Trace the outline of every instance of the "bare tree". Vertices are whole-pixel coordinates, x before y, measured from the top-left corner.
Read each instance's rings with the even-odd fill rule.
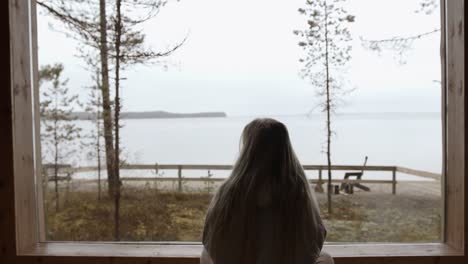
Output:
[[[331,142],[333,130],[331,124],[331,117],[337,106],[339,100],[339,96],[344,91],[340,82],[340,68],[343,67],[350,58],[351,45],[350,44],[351,36],[348,27],[350,23],[354,22],[354,16],[348,14],[343,5],[346,0],[307,0],[304,8],[299,8],[298,12],[307,19],[306,28],[299,30],[295,30],[294,33],[301,38],[299,45],[304,50],[304,57],[299,60],[302,64],[301,76],[309,81],[317,90],[317,94],[321,99],[320,106],[322,110],[326,115],[326,150],[328,173],[328,212],[332,212],[331,200],[332,188],[331,180],[332,176],[331,166],[332,164]]]
[[[79,41],[80,45],[79,52],[86,62],[92,59],[100,61],[101,77],[102,111],[108,180],[108,187],[109,195],[113,196],[115,179],[115,148],[113,136],[113,129],[112,104],[110,92],[110,85],[109,72],[112,67],[116,67],[115,40],[116,28],[109,25],[108,21],[116,21],[116,1],[94,0],[39,0],[38,6],[62,23],[54,28]],[[161,52],[154,51],[145,45],[145,35],[141,29],[141,25],[157,14],[161,8],[167,4],[168,0],[121,0],[121,9],[127,15],[121,18],[122,25],[120,51],[120,68],[153,62],[157,59],[169,55],[183,45],[185,39]],[[93,73],[96,68],[92,68]]]
[[[76,139],[79,138],[81,129],[71,122],[75,119],[72,117],[73,109],[73,105],[77,103],[78,98],[77,95],[70,95],[69,90],[66,86],[68,80],[62,80],[63,65],[59,64],[54,65],[47,65],[40,68],[39,75],[39,81],[41,92],[40,110],[44,128],[42,135],[44,143],[48,143],[52,158],[53,170],[53,177],[55,186],[55,209],[59,212],[59,194],[58,187],[59,169],[60,163],[67,159],[74,151],[69,145]],[[46,82],[51,84],[45,86]]]

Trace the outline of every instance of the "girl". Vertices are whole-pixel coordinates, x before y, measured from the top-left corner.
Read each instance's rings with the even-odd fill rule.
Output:
[[[261,264],[298,264],[333,263],[333,259],[328,255],[320,252],[325,239],[326,232],[319,214],[317,203],[306,179],[305,174],[292,148],[287,129],[284,124],[272,119],[256,119],[246,126],[242,134],[240,155],[229,178],[221,185],[211,203],[206,217],[202,241],[204,246],[201,260],[201,264],[248,264],[252,263]]]

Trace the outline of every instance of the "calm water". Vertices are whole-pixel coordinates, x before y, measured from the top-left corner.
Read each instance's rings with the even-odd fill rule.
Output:
[[[396,165],[439,173],[441,169],[441,127],[440,114],[434,113],[407,113],[405,114],[345,114],[335,116],[332,126],[335,132],[332,143],[332,160],[333,164],[352,165],[362,165],[365,156],[369,156],[368,165]],[[166,119],[149,119],[123,120],[122,139],[123,155],[128,163],[153,164],[231,164],[235,161],[239,146],[239,138],[243,127],[255,117],[230,117],[226,118]],[[285,123],[289,130],[293,146],[302,164],[325,164],[325,121],[319,116],[280,116],[275,118]],[[79,158],[72,163],[83,165],[89,165],[94,162],[85,158],[85,150],[81,150],[81,155],[74,155]],[[84,131],[89,131],[92,124],[87,121],[77,121]],[[379,178],[390,176],[381,174],[368,172]],[[225,176],[222,172],[214,176]],[[338,177],[343,177],[341,172]]]

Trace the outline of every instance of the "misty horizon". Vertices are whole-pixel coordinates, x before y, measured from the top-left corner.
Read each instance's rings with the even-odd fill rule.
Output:
[[[292,32],[296,29],[304,27],[305,21],[296,10],[304,5],[305,0],[283,1],[273,1],[259,0],[254,2],[243,0],[233,3],[226,0],[201,0],[196,3],[190,2],[171,3],[161,9],[160,13],[145,24],[143,31],[147,36],[148,45],[161,51],[188,35],[187,42],[173,54],[163,60],[167,68],[157,64],[133,67],[123,72],[122,90],[123,112],[164,111],[180,113],[211,112],[221,111],[233,116],[297,115],[319,112],[315,87],[299,77],[301,51],[297,44],[299,40]],[[348,2],[348,11],[357,18],[350,29],[353,37],[352,46],[352,58],[344,71],[337,74],[346,81],[344,87],[355,91],[343,97],[343,103],[335,110],[339,113],[440,112],[441,99],[440,77],[439,34],[435,33],[419,39],[401,56],[390,50],[383,50],[379,53],[364,48],[361,39],[385,39],[397,36],[408,36],[437,29],[440,25],[438,9],[429,15],[417,13],[420,0],[397,0],[387,1],[356,0]],[[58,23],[41,11],[38,18],[39,65],[63,63],[65,67],[64,76],[69,79],[70,90],[80,95],[80,101],[87,101],[87,87],[93,84],[85,63],[78,57],[77,42],[49,26]]]

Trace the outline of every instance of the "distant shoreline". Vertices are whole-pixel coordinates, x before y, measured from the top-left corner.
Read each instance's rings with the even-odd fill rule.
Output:
[[[210,112],[188,113],[174,113],[163,111],[147,111],[143,112],[121,112],[121,119],[162,119],[185,118],[226,118],[227,114],[224,112]],[[79,120],[92,120],[96,119],[96,113],[78,112],[72,113],[72,118]]]
[[[162,111],[144,111],[140,112],[121,112],[121,119],[171,119],[194,118],[256,118],[263,117],[263,115],[228,115],[224,112],[208,112],[186,113],[177,113]],[[405,119],[417,117],[422,118],[433,117],[437,117],[441,114],[437,112],[358,112],[341,112],[335,114],[334,117],[339,119],[344,117],[349,118],[368,118],[372,119],[376,118],[389,117],[401,118],[403,115]],[[96,118],[95,113],[81,112],[75,112],[71,114],[71,119],[82,120],[95,120]],[[324,113],[313,113],[309,114],[297,114],[283,115],[273,114],[273,118],[290,117],[302,117],[313,118],[322,116]]]

